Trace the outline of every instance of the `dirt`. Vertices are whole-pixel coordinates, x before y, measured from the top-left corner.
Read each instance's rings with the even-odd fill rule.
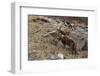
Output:
[[[59,37],[55,35],[55,37],[50,35],[47,37],[45,37],[43,36],[53,31],[56,31],[59,25],[65,25],[63,24],[67,21],[69,21],[69,23],[75,24],[72,26],[76,27],[79,26],[84,27],[88,27],[88,23],[87,23],[88,21],[86,17],[69,17],[65,16],[67,17],[63,16],[64,17],[60,16],[62,17],[58,16],[39,16],[29,15],[28,18],[28,59],[29,61],[38,60],[55,60],[62,59],[58,56],[59,52],[63,57],[63,59],[75,59],[84,58],[88,58],[88,52],[87,48],[86,50],[74,50],[77,51],[77,54],[71,52],[73,51],[71,50],[69,45],[68,47],[70,48],[65,48],[63,43],[56,37]],[[67,47],[67,42],[66,45]],[[85,28],[84,30],[86,30]]]

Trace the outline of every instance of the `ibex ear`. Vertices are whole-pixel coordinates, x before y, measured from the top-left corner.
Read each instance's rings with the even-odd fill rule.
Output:
[[[72,23],[71,22],[71,26],[74,26],[76,24]]]

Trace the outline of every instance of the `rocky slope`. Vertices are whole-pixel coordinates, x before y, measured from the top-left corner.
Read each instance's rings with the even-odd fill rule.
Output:
[[[88,56],[88,18],[86,17],[75,17],[59,16],[35,16],[29,15],[28,18],[28,60],[48,60],[65,59],[70,59],[83,58],[87,58]]]

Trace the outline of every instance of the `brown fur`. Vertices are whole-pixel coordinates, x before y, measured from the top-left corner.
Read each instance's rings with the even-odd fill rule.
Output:
[[[76,54],[77,52],[77,47],[76,49],[77,46],[75,42],[69,37],[65,35],[62,35],[60,38],[60,39],[64,46],[65,48],[66,45],[70,46],[70,50],[72,51],[72,54]]]

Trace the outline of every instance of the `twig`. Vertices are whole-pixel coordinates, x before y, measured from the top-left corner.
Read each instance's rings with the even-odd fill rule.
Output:
[[[32,33],[33,34],[38,33],[41,29],[38,30]]]

